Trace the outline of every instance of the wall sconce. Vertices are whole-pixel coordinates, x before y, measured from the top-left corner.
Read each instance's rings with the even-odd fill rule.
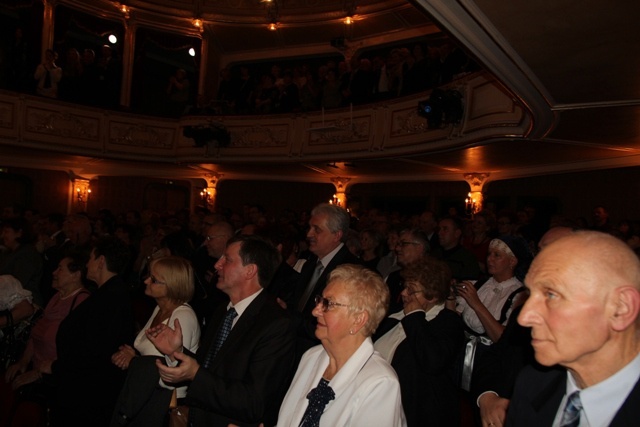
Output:
[[[76,199],[78,203],[87,203],[91,192],[89,185],[89,180],[80,179],[76,179],[75,182]]]
[[[329,200],[329,203],[332,204],[336,205],[341,206],[341,201],[337,194],[334,194],[332,198],[332,199]]]
[[[200,193],[203,205],[205,208],[207,207],[211,200],[211,192],[207,189],[209,188],[204,188]]]
[[[353,24],[354,21],[353,16],[350,15],[346,17],[343,22],[345,23],[343,24],[349,25]]]
[[[469,194],[465,200],[465,211],[467,215],[471,215],[477,213],[479,210],[479,204],[477,200],[473,198],[471,193],[467,193]]]
[[[271,31],[276,31],[277,29],[277,23],[273,22],[272,22],[268,25],[268,29]]]
[[[197,18],[195,19],[193,19],[192,23],[195,28],[201,29],[202,27],[202,20]]]

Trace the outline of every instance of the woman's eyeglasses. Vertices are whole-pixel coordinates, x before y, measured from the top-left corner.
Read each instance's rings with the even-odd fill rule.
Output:
[[[157,280],[157,278],[152,275],[149,275],[148,277],[151,281],[152,284],[161,285],[165,285],[168,283]]]
[[[316,306],[320,304],[321,304],[323,313],[324,312],[326,312],[336,306],[343,307],[348,307],[348,305],[342,304],[335,302],[333,302],[326,298],[320,295],[316,295],[314,300]]]

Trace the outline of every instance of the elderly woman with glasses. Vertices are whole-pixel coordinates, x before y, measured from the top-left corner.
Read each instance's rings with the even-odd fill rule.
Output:
[[[450,290],[451,272],[447,264],[442,261],[427,257],[419,262],[403,270],[404,288],[401,294],[404,308],[399,312],[391,314],[380,326],[374,347],[391,365],[396,371],[400,382],[403,406],[409,427],[429,425],[438,426],[459,425],[458,390],[454,380],[455,359],[464,344],[463,324],[459,316],[453,311],[444,307]]]
[[[384,316],[389,302],[389,291],[378,274],[363,267],[347,264],[338,267],[330,274],[328,284],[321,295],[316,296],[313,314],[317,319],[316,335],[322,344],[312,348],[304,354],[294,378],[280,409],[278,427],[336,426],[405,426],[406,422],[401,403],[400,388],[396,374],[387,362],[374,351],[371,336]]]

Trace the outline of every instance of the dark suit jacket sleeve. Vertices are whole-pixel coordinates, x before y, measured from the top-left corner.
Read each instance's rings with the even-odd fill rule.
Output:
[[[412,313],[401,320],[406,336],[405,340],[419,364],[429,373],[438,373],[450,366],[452,361],[460,350],[464,340],[463,329],[460,317],[451,310],[444,309],[431,321],[426,321],[424,312],[420,311]]]
[[[268,302],[268,306],[252,319],[252,327],[248,329],[238,329],[242,320],[248,313],[244,313],[238,321],[218,355],[209,369],[200,368],[190,386],[188,394],[188,405],[200,408],[206,412],[219,414],[225,417],[247,423],[255,423],[263,421],[271,421],[275,423],[275,419],[269,420],[268,414],[272,412],[276,416],[283,396],[287,389],[293,367],[293,333],[290,320],[274,300]]]

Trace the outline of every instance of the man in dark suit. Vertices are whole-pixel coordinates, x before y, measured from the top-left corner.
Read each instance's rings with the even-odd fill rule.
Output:
[[[207,426],[225,426],[232,424],[241,426],[274,425],[282,399],[288,387],[293,371],[293,344],[294,338],[290,319],[273,296],[262,290],[270,281],[279,263],[279,254],[273,246],[257,236],[237,236],[230,239],[223,255],[216,264],[219,278],[216,286],[230,297],[230,304],[221,306],[213,315],[208,329],[196,356],[182,351],[182,335],[179,321],[175,321],[175,330],[163,325],[148,331],[148,336],[160,351],[171,359],[169,366],[157,361],[160,377],[166,383],[179,383],[188,382],[189,387],[185,403],[189,409],[189,419],[194,427]]]
[[[507,414],[506,426],[610,426],[637,425],[640,415],[640,329],[638,315],[640,311],[640,259],[621,241],[605,233],[586,231],[571,234],[552,243],[542,250],[531,266],[525,282],[531,293],[517,320],[523,326],[532,328],[532,343],[537,361],[544,366],[557,368],[544,370],[530,367],[524,369],[517,381]],[[492,420],[487,420],[489,426],[496,425]]]
[[[309,249],[312,254],[303,266],[301,271],[300,278],[292,299],[293,307],[289,307],[296,317],[298,336],[296,353],[300,357],[309,348],[320,343],[315,334],[317,319],[311,314],[315,306],[314,299],[315,295],[320,295],[326,286],[328,275],[338,266],[344,264],[361,264],[360,260],[348,250],[344,243],[346,241],[350,225],[350,217],[346,210],[336,205],[324,203],[317,206],[312,210],[309,222],[310,229],[307,234]]]

